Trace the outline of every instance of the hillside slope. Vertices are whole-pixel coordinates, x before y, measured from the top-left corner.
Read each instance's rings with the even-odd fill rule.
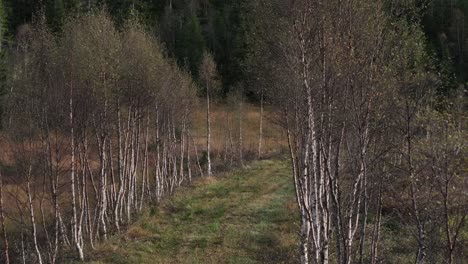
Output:
[[[100,245],[90,258],[92,263],[225,263],[297,263],[295,256],[297,241],[297,226],[293,187],[287,162],[281,161],[259,161],[244,169],[235,171],[223,176],[201,179],[191,187],[178,191],[176,195],[157,208],[153,208],[123,234],[115,236],[106,243]]]

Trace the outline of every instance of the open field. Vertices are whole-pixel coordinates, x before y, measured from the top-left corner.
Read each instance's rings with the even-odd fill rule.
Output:
[[[52,150],[49,156],[45,155],[48,149],[37,137],[23,144],[16,142],[6,136],[0,135],[0,166],[3,183],[3,199],[6,231],[12,242],[12,250],[25,252],[34,248],[28,242],[23,249],[19,243],[23,235],[28,239],[33,232],[27,228],[21,227],[22,223],[31,224],[31,219],[25,216],[31,212],[30,206],[40,215],[33,220],[39,228],[37,235],[41,240],[51,236],[47,228],[53,225],[54,215],[53,196],[48,189],[52,181],[57,184],[57,203],[60,208],[60,218],[68,218],[71,214],[70,205],[72,201],[70,175],[71,154],[69,134],[53,131],[50,136]],[[212,114],[212,159],[214,172],[218,174],[230,170],[239,164],[239,151],[243,151],[243,159],[247,161],[257,157],[259,134],[260,108],[245,102],[241,116],[236,110],[220,104],[213,107]],[[196,164],[200,163],[202,174],[206,172],[206,111],[202,102],[195,106],[190,125],[190,142],[185,141],[192,165],[185,164],[179,167],[182,161],[179,157],[174,160],[182,178],[190,165],[195,179],[200,174]],[[101,186],[103,178],[99,178],[101,165],[98,146],[90,145],[85,155],[80,156],[80,164],[77,192],[80,197],[86,197],[88,193],[96,195],[85,200],[89,206],[97,206],[102,196],[96,191]],[[281,129],[269,117],[264,117],[263,125],[264,129],[262,151],[264,157],[274,155],[286,147]],[[147,170],[145,175],[143,159],[135,159],[135,175],[139,175],[132,181],[139,187],[139,194],[131,196],[143,199],[142,185],[155,186],[155,170]],[[114,173],[117,167],[115,164],[106,169],[109,180],[106,185],[113,187],[105,196],[115,203],[116,194],[112,192],[118,184],[119,179],[114,179]],[[68,237],[70,230],[65,225],[69,223],[68,219],[60,222],[62,235],[59,242],[63,247],[61,254],[72,250]],[[83,214],[80,221],[87,222],[86,228],[93,229],[97,223],[95,217],[87,217]],[[172,185],[165,197],[171,197],[175,185],[181,185],[182,181],[169,183],[164,183]],[[154,153],[147,162],[153,168],[159,164]],[[171,150],[173,154],[177,155],[182,142],[177,141]],[[47,244],[38,245],[41,250],[51,249],[52,240],[47,240]],[[36,163],[28,165],[32,169],[25,169],[24,161],[38,159]],[[124,226],[132,224],[141,214],[134,209],[136,217],[126,222]],[[118,160],[118,153],[109,148],[111,159]],[[32,257],[26,261],[37,262],[34,254],[20,253]],[[148,147],[150,152],[156,150],[156,143],[150,143]],[[50,160],[51,167],[40,167],[45,160]],[[155,202],[154,196],[152,202],[145,203],[140,210]],[[109,228],[109,235],[113,235],[117,228]],[[22,155],[29,155],[31,159],[18,159]],[[84,205],[83,200],[79,198],[79,205]],[[81,212],[91,212],[83,207]],[[90,231],[98,236],[99,231]],[[174,131],[178,138],[180,131]],[[23,219],[20,225],[16,219]],[[163,175],[172,175],[169,171]],[[158,169],[161,174],[162,165]],[[31,194],[30,201],[27,193]],[[242,137],[238,136],[242,130]],[[268,115],[267,109],[264,116]],[[140,147],[140,152],[145,148]],[[242,145],[238,142],[242,139]],[[187,178],[184,184],[188,184]]]
[[[213,106],[211,114],[212,124],[212,151],[219,157],[224,150],[227,144],[230,149],[229,134],[231,134],[233,142],[234,148],[238,148],[239,128],[239,109],[235,107],[217,104]],[[243,148],[246,153],[252,153],[256,154],[258,146],[259,132],[260,107],[245,102],[242,112],[242,126]],[[267,107],[264,114],[262,148],[262,152],[267,154],[287,148],[287,140],[286,135],[282,128],[276,123]],[[193,127],[193,136],[198,148],[202,150],[206,148],[206,107],[203,103],[203,98],[198,105],[197,110],[194,114]]]

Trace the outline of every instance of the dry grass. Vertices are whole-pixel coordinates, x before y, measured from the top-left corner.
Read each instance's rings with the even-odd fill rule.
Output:
[[[212,149],[215,154],[221,155],[225,147],[226,143],[230,145],[229,138],[229,130],[230,130],[234,145],[237,149],[239,134],[239,114],[238,109],[234,109],[220,104],[213,106],[211,115],[212,121]],[[245,104],[242,113],[243,146],[246,152],[256,153],[258,147],[260,119],[260,107],[250,104]],[[286,136],[281,128],[276,124],[272,120],[270,111],[266,110],[264,114],[263,133],[263,153],[267,155],[287,146]],[[199,103],[198,109],[194,115],[193,128],[193,136],[199,150],[204,150],[206,147],[206,109],[203,103]]]
[[[15,167],[13,149],[21,146],[14,146],[0,134],[0,165],[4,174],[4,188],[5,194],[4,201],[6,205],[7,223],[7,230],[13,236],[17,231],[17,226],[10,220],[27,212],[27,196],[23,187],[23,180],[25,175],[20,175]],[[212,150],[214,162],[218,165],[222,163],[222,154],[229,139],[229,130],[231,134],[236,156],[237,155],[239,124],[238,112],[223,105],[214,105],[212,113]],[[242,118],[244,150],[245,154],[256,154],[258,145],[259,121],[260,108],[246,103],[244,107]],[[59,191],[61,194],[59,199],[61,204],[69,204],[69,180],[67,166],[70,161],[67,138],[63,135],[54,135],[56,141],[61,147],[59,154],[60,166],[63,170],[60,175],[61,187]],[[267,156],[287,146],[280,128],[268,119],[268,111],[265,111],[263,153]],[[203,104],[198,104],[192,124],[192,134],[201,157],[206,145],[206,112]],[[41,180],[31,184],[35,197],[33,203],[35,208],[39,208],[40,200],[44,202],[44,212],[46,216],[52,215],[51,196],[42,192]],[[125,242],[138,241],[154,238],[154,233],[140,226],[135,225],[130,227],[122,237]],[[208,177],[199,180],[194,186],[206,191],[207,186],[217,186],[224,183],[218,177]],[[221,259],[229,249],[216,248],[206,260],[210,263],[215,263],[214,259]],[[96,150],[91,150],[91,168],[98,168]],[[178,212],[178,207],[167,205],[159,209],[164,213]],[[260,207],[269,203],[273,198],[266,195],[256,202]],[[203,245],[207,243],[206,238],[195,236],[190,243]],[[102,245],[111,252],[115,250],[121,251],[114,245]],[[202,223],[209,228],[216,228],[220,223]],[[206,201],[206,206],[210,206],[216,199],[212,201]],[[33,178],[42,179],[42,175],[33,175]],[[42,225],[42,219],[36,219],[38,225]],[[197,255],[200,249],[196,249],[193,253]],[[39,146],[38,141],[32,144]],[[239,197],[243,197],[245,193],[241,193]],[[224,210],[222,207],[215,210]],[[130,264],[139,262],[126,262]],[[169,250],[167,255],[171,256]],[[153,219],[152,221],[160,221]]]

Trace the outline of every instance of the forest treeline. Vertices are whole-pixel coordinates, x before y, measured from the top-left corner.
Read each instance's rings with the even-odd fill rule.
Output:
[[[447,84],[438,60],[427,48],[426,37],[418,21],[422,20],[417,3],[377,0],[345,1],[307,1],[261,0],[251,4],[257,18],[250,22],[257,27],[253,61],[259,85],[263,85],[269,102],[276,106],[278,116],[287,132],[298,207],[301,215],[300,238],[300,263],[465,263],[467,259],[466,219],[468,214],[467,185],[467,101],[464,87],[452,87],[449,94],[441,93],[441,88]],[[450,44],[454,36],[448,36],[441,44],[445,55],[456,53],[457,67],[462,68],[463,55]]]
[[[189,69],[196,77],[203,52],[206,48],[213,53],[222,77],[224,94],[236,84],[250,76],[245,72],[246,62],[249,52],[247,47],[250,37],[251,25],[248,21],[250,16],[254,14],[248,5],[255,0],[240,0],[236,1],[216,0],[58,0],[2,0],[3,4],[0,13],[6,23],[4,29],[10,39],[14,39],[19,26],[32,21],[35,16],[42,10],[46,15],[48,25],[55,31],[59,31],[66,18],[81,13],[92,12],[103,7],[107,8],[114,20],[120,24],[133,15],[138,15],[143,23],[164,43],[172,57],[176,58],[179,64]],[[445,92],[461,83],[466,83],[468,70],[466,64],[468,60],[467,31],[468,23],[466,17],[468,13],[468,0],[417,0],[413,1],[387,1],[407,5],[412,2],[417,9],[403,11],[411,14],[416,23],[421,25],[427,39],[427,50],[437,58],[437,64],[440,72],[444,74],[445,82],[440,92]],[[256,98],[250,88],[249,94],[258,100],[258,92]]]
[[[210,53],[202,49],[196,73],[173,57],[157,35],[147,27],[141,17],[133,15],[119,21],[107,9],[99,9],[63,18],[58,28],[50,19],[46,8],[39,12],[30,23],[20,25],[16,30],[14,42],[5,47],[4,88],[2,123],[0,173],[0,221],[2,229],[2,263],[62,263],[68,258],[84,260],[95,246],[133,222],[143,210],[158,204],[182,185],[190,184],[192,178],[204,175],[211,176],[216,166],[230,166],[244,162],[244,152],[242,124],[243,94],[230,94],[224,118],[217,126],[216,146],[212,147],[212,121],[211,110],[213,102],[221,93],[222,85],[217,63]],[[192,133],[194,118],[199,108],[197,94],[205,98],[206,142],[203,149]],[[258,157],[262,152],[262,134],[260,129],[258,144]],[[233,112],[239,112],[234,121]]]
[[[262,156],[263,115],[267,114],[285,130],[300,217],[299,260],[303,263],[465,263],[468,257],[467,200],[466,63],[468,50],[467,0],[399,1],[375,0],[344,1],[336,0],[244,0],[240,1],[178,0],[157,1],[131,0],[108,1],[104,0],[2,0],[0,7],[3,64],[1,83],[2,162],[0,184],[0,216],[2,263],[61,263],[67,258],[85,259],[96,245],[132,222],[147,205],[154,204],[197,176],[213,174],[213,159],[243,165],[244,156],[242,124],[244,95],[257,99],[260,106],[257,158]],[[238,131],[233,131],[230,117],[226,118],[224,150],[214,154],[212,148],[213,100],[226,96],[238,110]],[[201,150],[192,134],[194,117],[199,102],[203,103],[206,139]],[[395,237],[406,239],[394,244]],[[264,104],[270,107],[264,114]]]
[[[193,145],[190,135],[190,120],[196,98],[194,84],[189,73],[180,69],[174,61],[166,57],[158,42],[136,22],[129,22],[118,32],[112,20],[104,13],[70,19],[64,24],[61,36],[54,36],[42,20],[34,25],[25,25],[18,32],[16,48],[11,56],[11,66],[9,70],[5,136],[8,143],[2,152],[12,160],[14,177],[4,178],[6,184],[0,196],[2,200],[2,218],[7,211],[8,221],[3,221],[5,256],[10,256],[11,263],[60,263],[65,248],[74,249],[80,259],[84,259],[86,250],[132,220],[150,200],[156,202],[182,184],[191,181],[193,174],[199,174],[190,163]]]
[[[243,79],[241,64],[246,52],[243,20],[244,4],[245,0],[234,1],[166,0],[46,0],[42,1],[32,0],[3,0],[7,22],[6,27],[7,34],[13,39],[19,26],[30,22],[41,12],[45,13],[47,23],[53,32],[59,32],[67,18],[75,16],[76,14],[94,12],[102,8],[106,8],[119,27],[128,19],[133,16],[138,16],[140,21],[155,35],[164,43],[168,53],[177,60],[180,65],[190,70],[193,75],[197,77],[199,65],[204,51],[208,50],[214,54],[222,79],[224,88],[223,93],[227,93],[230,87]]]

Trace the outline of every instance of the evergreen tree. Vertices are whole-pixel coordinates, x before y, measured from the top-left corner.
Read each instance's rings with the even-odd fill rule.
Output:
[[[190,17],[186,18],[185,22],[182,28],[178,33],[176,44],[176,55],[178,58],[180,64],[187,66],[193,75],[197,75],[200,62],[202,58],[205,46],[205,41],[203,36],[199,18],[195,14]]]
[[[5,78],[4,61],[5,63],[4,56],[3,45],[5,32],[7,27],[6,24],[6,14],[4,6],[2,0],[0,0],[0,130],[2,127],[3,105],[3,99],[5,92]]]
[[[21,25],[30,22],[36,13],[41,7],[41,2],[36,0],[4,0],[3,4],[5,8],[8,19],[7,35],[15,35],[17,28]]]
[[[92,3],[94,3],[94,1],[86,0],[88,1],[83,2],[83,0],[69,0],[65,2],[65,9],[67,14],[72,14],[77,13],[80,11],[83,4],[86,4],[86,9]]]
[[[118,25],[122,25],[122,24],[129,16],[132,9],[133,8],[135,8],[135,2],[137,2],[138,1],[126,0],[103,0],[101,1],[105,4],[111,15],[117,23]]]
[[[6,27],[6,12],[3,4],[3,0],[0,0],[0,52],[4,51],[3,50],[2,47],[3,41],[3,37],[5,33]]]
[[[468,32],[468,0],[431,0],[428,5],[422,22],[428,39],[429,47],[436,53],[438,60],[438,67],[440,72],[444,75],[442,79],[446,79],[439,91],[445,95],[458,86],[459,83],[466,83],[468,80]]]
[[[65,7],[63,1],[64,0],[47,0],[46,5],[46,16],[47,22],[51,29],[56,32],[60,30],[63,24],[65,17]]]

